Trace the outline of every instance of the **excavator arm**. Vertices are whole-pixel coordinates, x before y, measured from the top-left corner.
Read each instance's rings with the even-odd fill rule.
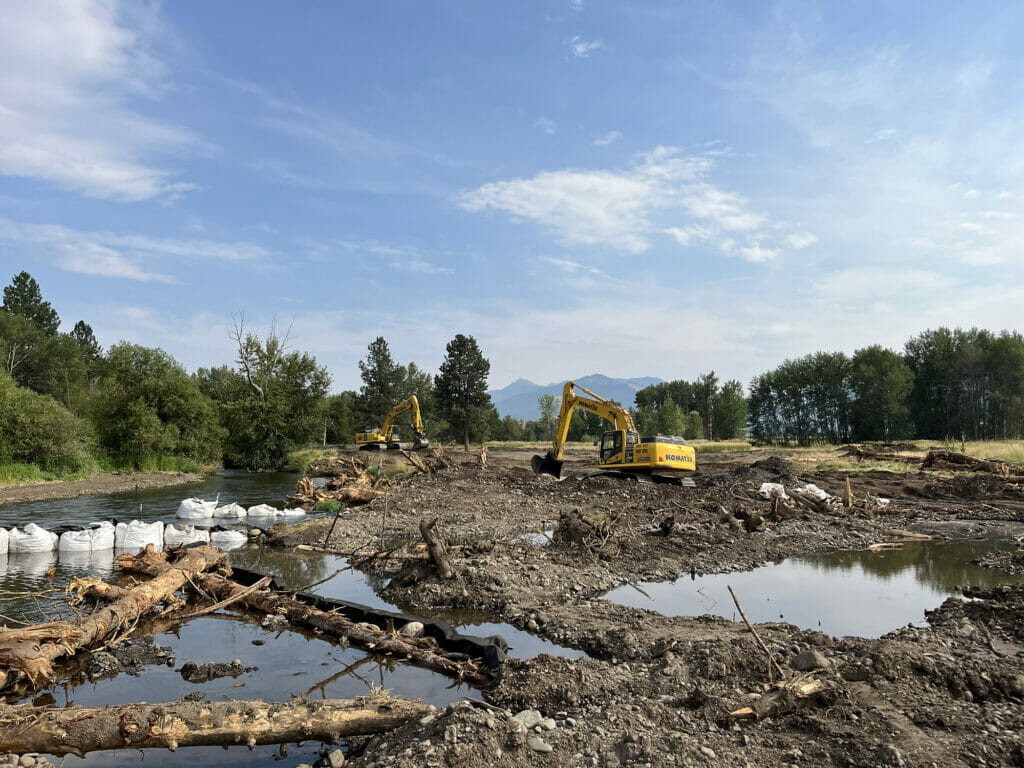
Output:
[[[576,407],[580,407],[601,417],[612,424],[618,429],[636,432],[636,427],[628,410],[601,397],[583,387],[578,387],[573,381],[567,381],[564,387],[559,418],[552,446],[545,456],[533,456],[533,468],[535,472],[560,476],[565,443],[567,439],[572,415]],[[582,391],[583,395],[577,394],[576,389]]]

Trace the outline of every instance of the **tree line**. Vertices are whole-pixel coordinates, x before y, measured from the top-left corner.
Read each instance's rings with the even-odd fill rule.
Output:
[[[492,406],[485,388],[490,366],[473,337],[458,334],[447,346],[445,359],[435,377],[411,363],[401,366],[392,359],[384,338],[374,340],[359,367],[364,384],[360,391],[328,396],[332,378],[312,355],[293,349],[289,329],[281,333],[274,325],[264,339],[246,328],[244,317],[237,318],[228,332],[238,352],[234,362],[189,373],[167,352],[122,341],[103,351],[88,323],[79,320],[69,333],[60,333],[60,318],[29,273],[21,271],[4,290],[0,324],[0,465],[27,465],[61,476],[117,468],[193,469],[212,463],[256,469],[282,469],[290,451],[323,441],[351,442],[357,429],[380,424],[390,407],[416,393],[433,419],[432,436],[468,442],[484,438]]]
[[[939,328],[922,332],[906,342],[902,353],[873,345],[852,354],[819,352],[782,363],[779,367],[752,379],[748,399],[750,436],[758,442],[807,444],[916,438],[929,439],[1018,439],[1024,436],[1024,338],[1018,332]]]

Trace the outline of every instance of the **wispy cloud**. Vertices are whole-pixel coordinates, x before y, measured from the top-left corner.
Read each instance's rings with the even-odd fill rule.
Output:
[[[593,41],[587,41],[578,36],[573,36],[568,42],[570,50],[573,56],[577,58],[589,58],[591,53],[603,46],[603,41],[600,39]]]
[[[83,231],[56,225],[28,224],[0,218],[0,240],[20,244],[29,248],[44,246],[38,251],[44,259],[56,254],[52,259],[60,268],[77,273],[150,282],[179,282],[173,275],[153,270],[145,265],[152,262],[176,262],[182,259],[252,262],[267,260],[271,254],[261,246],[242,241],[217,241],[205,239],[173,239],[131,234]]]
[[[535,126],[541,129],[546,135],[554,135],[557,131],[557,123],[549,118],[542,116],[535,121]]]
[[[385,242],[374,240],[353,241],[341,239],[322,242],[307,242],[307,247],[311,247],[321,260],[328,260],[339,252],[350,254],[375,256],[384,259],[392,269],[420,274],[451,274],[455,271],[450,267],[438,264],[427,258],[420,249],[413,246]]]
[[[69,3],[53,0],[27,0],[5,9],[0,35],[0,174],[37,179],[92,197],[123,201],[138,201],[156,198],[172,199],[196,187],[176,179],[176,173],[153,165],[147,159],[154,154],[200,149],[204,143],[188,130],[142,116],[132,102],[158,97],[164,68],[148,49],[144,31],[158,26],[148,5],[130,9],[138,25],[130,29],[118,1],[91,0]]]
[[[633,254],[648,250],[653,234],[666,233],[684,247],[703,242],[717,246],[725,253],[737,253],[750,261],[764,261],[776,255],[774,248],[760,244],[779,237],[765,215],[751,211],[742,196],[722,189],[707,181],[714,167],[714,155],[686,155],[675,147],[659,147],[636,158],[631,168],[622,171],[571,169],[541,172],[532,178],[493,182],[463,194],[458,204],[470,212],[494,210],[538,222],[556,234],[561,243],[572,245],[604,244]]]
[[[592,142],[594,146],[607,146],[621,139],[623,135],[617,130],[613,130],[603,136],[596,139]]]

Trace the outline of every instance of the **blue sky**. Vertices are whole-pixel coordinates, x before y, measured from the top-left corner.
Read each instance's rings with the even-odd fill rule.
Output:
[[[90,323],[104,347],[123,339],[168,350],[190,370],[234,360],[227,328],[240,312],[256,332],[290,326],[294,347],[312,352],[333,373],[335,390],[359,387],[357,363],[375,335],[386,336],[396,359],[435,371],[455,333],[473,334],[492,363],[492,388],[522,376],[543,383],[596,372],[623,377],[692,378],[708,370],[745,382],[789,357],[880,343],[896,348],[918,331],[943,325],[1020,328],[1024,301],[1024,8],[1008,3],[625,2],[581,0],[540,2],[224,3],[7,0],[0,39],[0,282],[27,268],[69,328],[80,318]]]

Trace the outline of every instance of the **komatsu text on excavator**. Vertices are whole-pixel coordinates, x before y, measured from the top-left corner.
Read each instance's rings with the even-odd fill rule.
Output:
[[[613,425],[614,429],[604,432],[601,439],[598,467],[611,473],[661,481],[680,482],[684,472],[696,470],[694,449],[681,438],[664,436],[640,437],[632,418],[627,410],[570,381],[564,386],[559,420],[552,447],[545,456],[535,455],[532,461],[534,473],[550,474],[560,478],[563,464],[563,452],[573,411],[578,406],[602,417]],[[583,395],[575,393],[577,388],[582,391]]]
[[[430,446],[425,433],[417,397],[413,395],[390,410],[386,416],[382,426],[378,429],[370,429],[356,435],[356,442],[359,450],[396,450],[400,448],[398,428],[394,424],[396,418],[407,411],[412,410],[414,437],[413,449],[421,449]]]

